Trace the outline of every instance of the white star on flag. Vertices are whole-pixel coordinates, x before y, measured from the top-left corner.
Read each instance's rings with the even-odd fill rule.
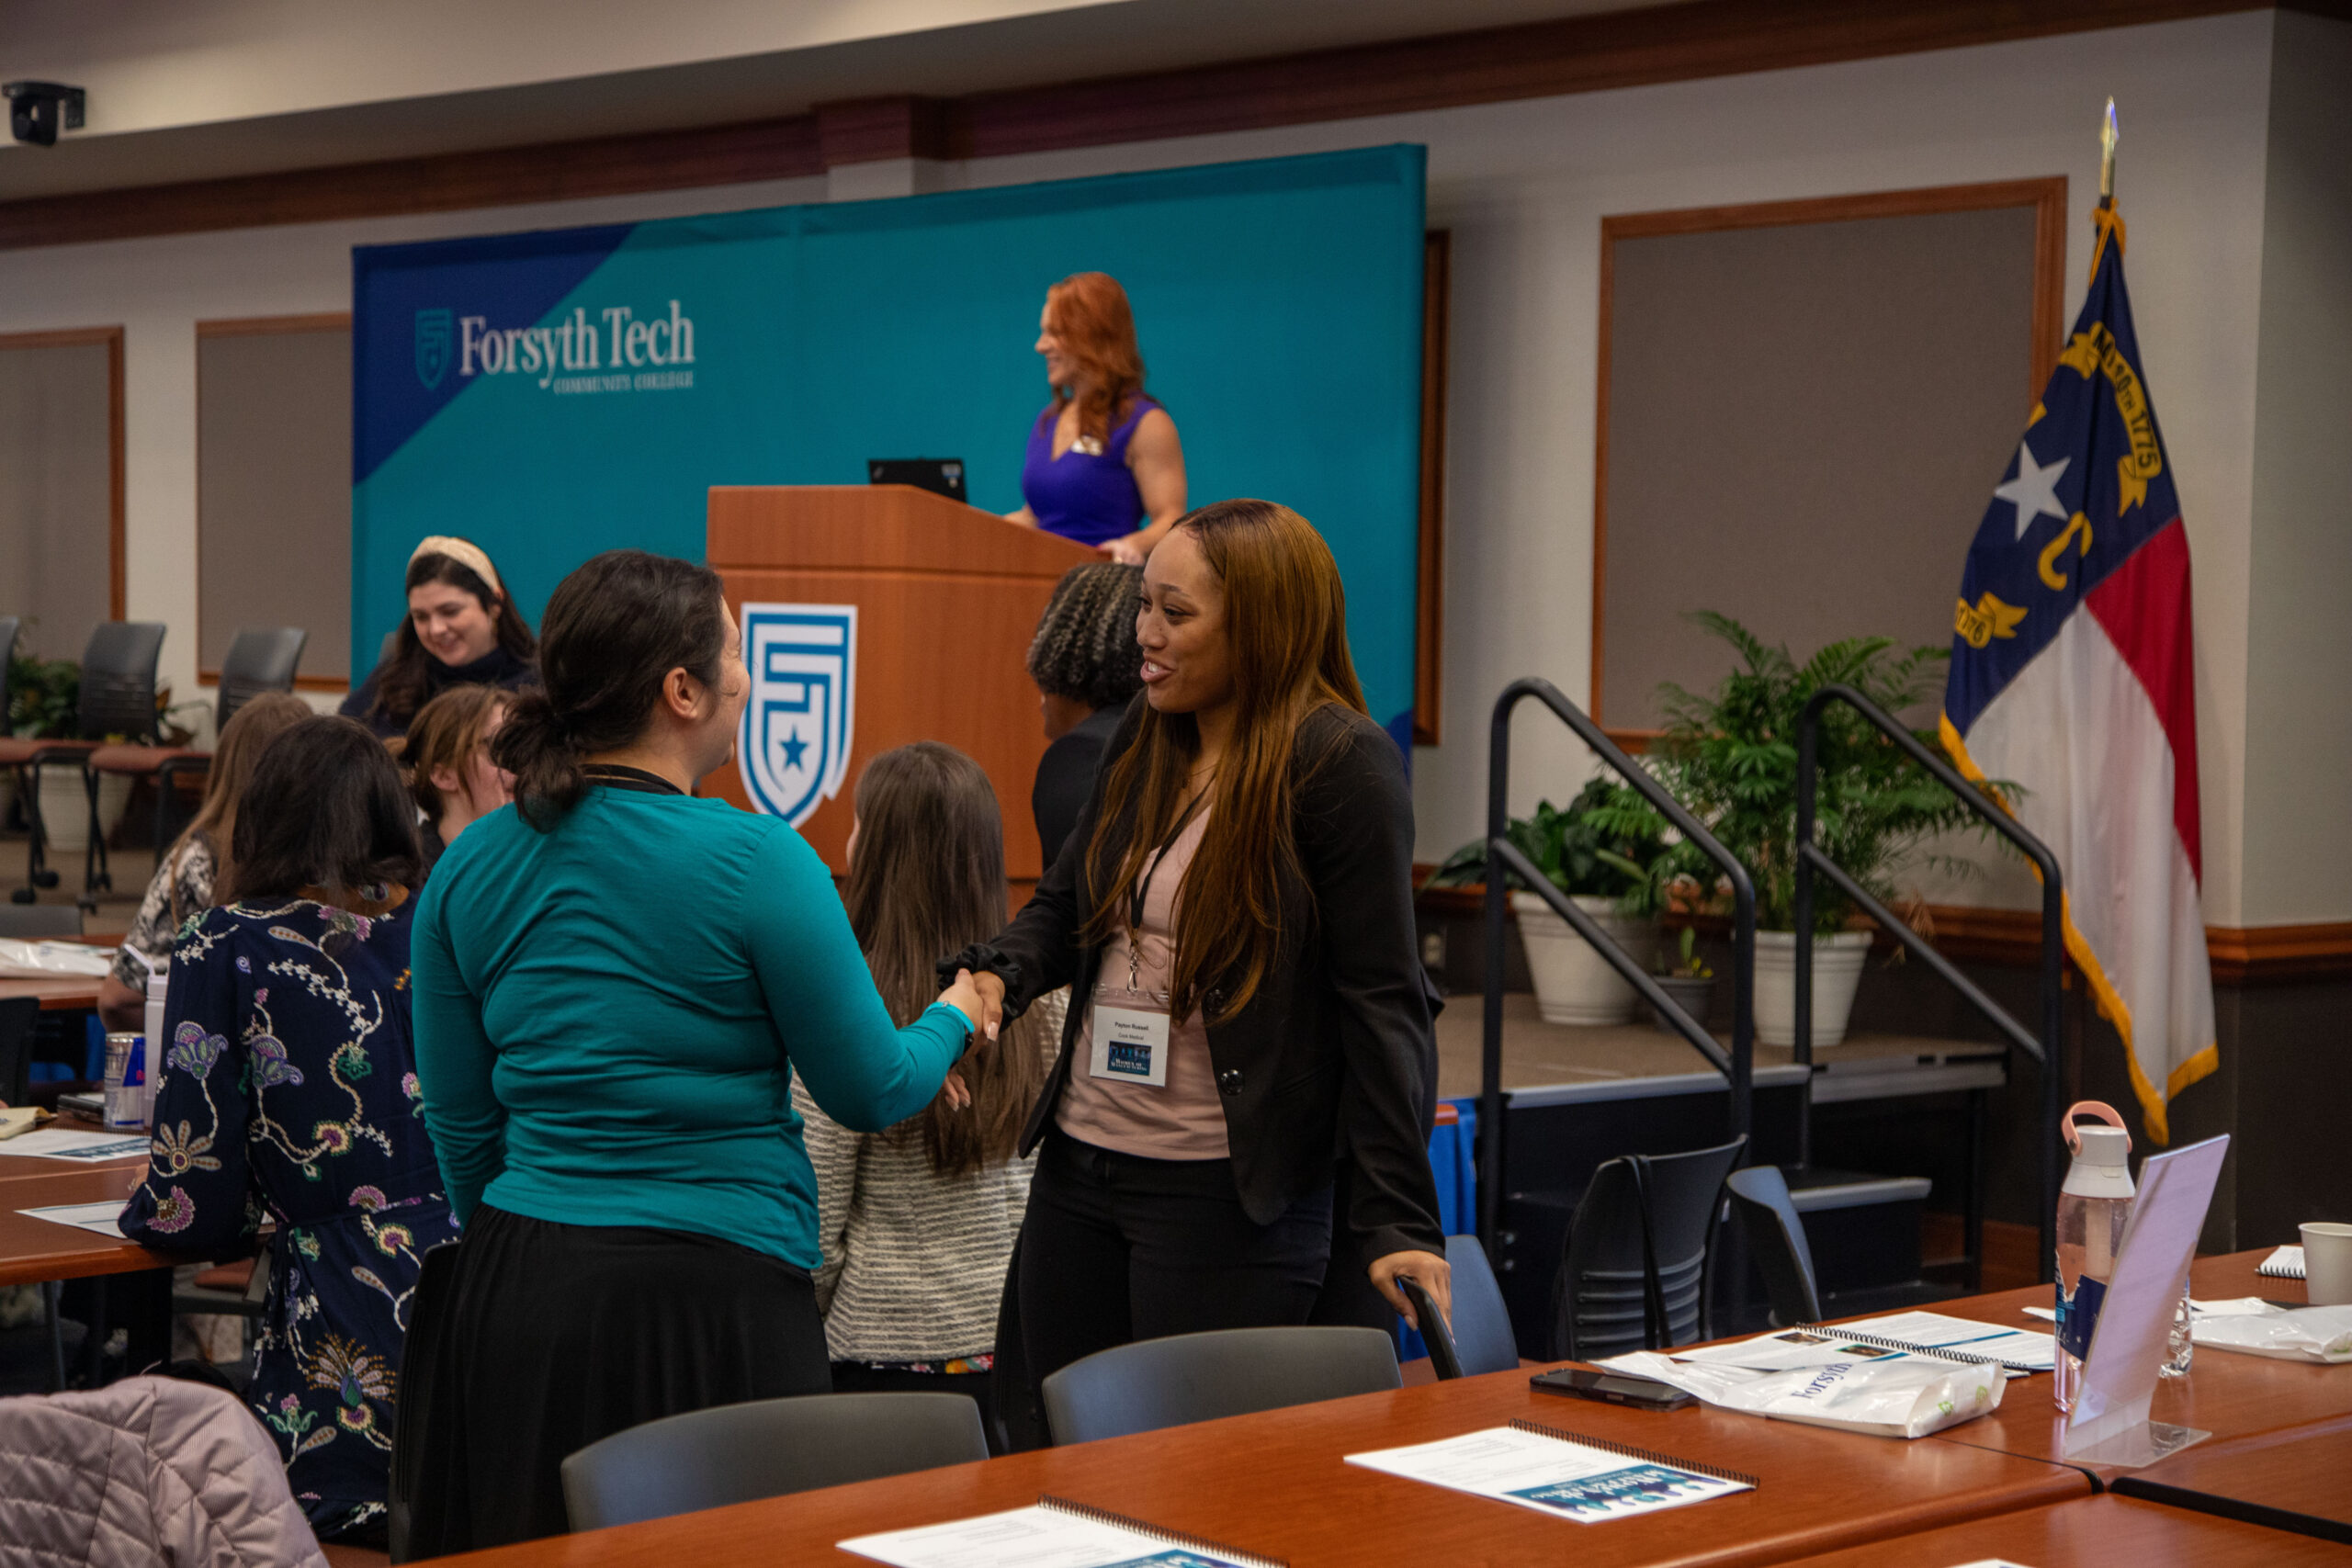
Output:
[[[2055,497],[2055,486],[2071,462],[2071,457],[2061,457],[2052,466],[2042,468],[2038,465],[2029,446],[2021,442],[2016,476],[1999,486],[1993,491],[1996,499],[2012,502],[2016,508],[2016,537],[2021,541],[2034,520],[2043,513],[2064,520],[2068,513]]]

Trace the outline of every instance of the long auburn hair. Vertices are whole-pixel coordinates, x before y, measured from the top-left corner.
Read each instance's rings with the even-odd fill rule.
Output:
[[[1306,518],[1278,503],[1240,498],[1201,507],[1175,525],[1193,536],[1221,584],[1237,711],[1233,733],[1211,786],[1210,813],[1200,845],[1184,875],[1178,908],[1170,1005],[1177,1019],[1190,1017],[1212,985],[1222,987],[1219,1018],[1240,1012],[1270,974],[1305,940],[1306,932],[1285,927],[1279,893],[1282,878],[1301,874],[1291,815],[1295,789],[1337,749],[1339,731],[1321,755],[1297,756],[1297,737],[1306,718],[1328,706],[1366,712],[1346,639],[1343,588],[1329,547]],[[1112,763],[1086,868],[1095,911],[1083,935],[1098,944],[1126,927],[1133,890],[1154,850],[1172,831],[1201,740],[1193,715],[1159,712],[1146,705],[1136,741]]]
[[[1046,313],[1053,332],[1081,371],[1084,388],[1077,396],[1080,434],[1106,443],[1116,417],[1124,413],[1143,389],[1145,372],[1128,299],[1121,284],[1105,273],[1082,271],[1049,287]],[[1073,400],[1069,389],[1056,387],[1054,407],[1057,414]]]
[[[239,804],[249,784],[261,753],[277,736],[313,715],[311,706],[288,692],[266,692],[254,696],[238,709],[220,736],[209,768],[204,795],[197,812],[166,852],[165,863],[176,868],[188,845],[199,835],[208,840],[213,852],[215,900],[233,881],[235,829]],[[171,880],[171,916],[175,925],[195,911],[181,908],[176,874]]]
[[[535,658],[538,644],[508,596],[496,592],[471,568],[454,558],[435,551],[418,555],[409,563],[404,579],[404,592],[429,583],[445,583],[472,596],[492,616],[499,647],[520,660]],[[423,645],[412,616],[403,615],[391,654],[386,659],[372,713],[414,716],[426,689],[426,661],[434,657]]]
[[[936,999],[936,957],[992,936],[1004,923],[1006,887],[1001,817],[993,788],[982,769],[968,755],[939,742],[922,741],[883,752],[867,763],[854,792],[858,834],[845,890],[845,908],[878,991],[897,1023],[909,1024]],[[952,1111],[941,1097],[893,1131],[893,1136],[921,1136],[933,1170],[944,1177],[972,1173],[1013,1156],[1024,1118],[1045,1083],[1039,1026],[1033,1014],[1005,1024],[997,1042],[968,1054],[961,1069],[973,1098],[968,1111]]]

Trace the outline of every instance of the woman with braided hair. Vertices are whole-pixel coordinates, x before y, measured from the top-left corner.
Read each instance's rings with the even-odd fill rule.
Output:
[[[1108,562],[1074,567],[1057,582],[1026,656],[1027,671],[1038,689],[1047,748],[1035,775],[1031,802],[1046,864],[1050,865],[1059,854],[1091,791],[1103,750],[1140,687],[1141,654],[1134,633],[1142,580],[1142,568]]]

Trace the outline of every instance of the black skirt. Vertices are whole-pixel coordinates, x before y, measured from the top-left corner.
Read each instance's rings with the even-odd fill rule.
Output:
[[[769,1255],[712,1237],[653,1228],[578,1226],[530,1219],[482,1204],[467,1225],[431,1365],[409,1371],[425,1383],[420,1409],[423,1459],[412,1505],[408,1556],[417,1559],[562,1533],[568,1529],[559,1472],[562,1459],[598,1439],[650,1420],[720,1404],[831,1391],[823,1326],[808,1273]]]

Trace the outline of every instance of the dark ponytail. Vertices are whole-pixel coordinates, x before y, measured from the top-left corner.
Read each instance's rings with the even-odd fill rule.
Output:
[[[542,618],[539,648],[541,687],[521,691],[490,746],[492,759],[514,775],[515,804],[526,823],[547,831],[581,799],[586,784],[580,767],[583,757],[628,746],[644,733],[669,671],[683,668],[707,685],[718,685],[727,637],[722,585],[717,572],[684,560],[627,548],[599,554],[569,574],[551,594]]]

